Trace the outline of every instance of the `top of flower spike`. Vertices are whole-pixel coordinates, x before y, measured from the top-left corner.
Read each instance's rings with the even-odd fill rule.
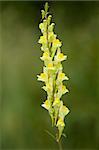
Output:
[[[41,10],[42,15],[42,19],[46,18],[47,14],[48,14],[48,10],[49,6],[48,7],[48,2],[46,2],[44,8],[46,10]]]

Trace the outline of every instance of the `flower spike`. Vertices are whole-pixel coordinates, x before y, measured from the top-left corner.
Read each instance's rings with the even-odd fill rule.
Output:
[[[64,80],[69,80],[69,78],[63,72],[62,61],[66,60],[67,56],[63,54],[61,50],[62,42],[58,39],[56,34],[53,32],[55,23],[51,23],[51,19],[52,17],[53,16],[49,15],[48,10],[49,7],[47,1],[45,4],[44,10],[41,10],[42,17],[42,21],[39,25],[39,29],[41,30],[42,36],[40,36],[38,43],[42,44],[41,45],[41,49],[43,52],[42,56],[40,58],[44,63],[43,71],[44,72],[39,75],[37,75],[39,81],[45,82],[43,83],[46,84],[42,87],[47,93],[47,98],[41,106],[47,110],[52,120],[52,125],[56,127],[58,130],[58,135],[56,138],[57,141],[59,141],[63,133],[63,132],[65,125],[65,121],[64,123],[65,116],[69,113],[69,109],[64,105],[62,100],[61,99],[62,95],[68,92],[69,92],[65,85],[63,83]]]

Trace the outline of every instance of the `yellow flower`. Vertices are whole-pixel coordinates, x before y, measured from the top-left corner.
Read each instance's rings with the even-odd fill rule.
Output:
[[[52,32],[48,32],[48,40],[49,42],[53,42],[53,41],[56,37],[56,35]]]
[[[40,59],[44,61],[43,71],[44,72],[39,75],[37,75],[38,79],[39,80],[44,82],[44,86],[42,87],[47,93],[47,100],[41,105],[46,109],[47,109],[52,120],[52,126],[56,126],[58,129],[58,135],[56,138],[56,139],[58,143],[62,135],[65,125],[64,119],[67,114],[69,113],[69,109],[64,105],[63,106],[63,102],[61,99],[62,95],[66,93],[67,92],[69,92],[65,85],[63,83],[64,80],[68,80],[69,79],[62,71],[63,69],[61,61],[66,60],[67,56],[63,54],[61,50],[62,42],[58,39],[56,33],[55,35],[53,30],[54,28],[54,23],[51,23],[51,15],[49,15],[48,8],[48,3],[46,3],[44,9],[45,7],[45,10],[41,10],[42,16],[42,23],[39,24],[39,27],[43,35],[41,36],[38,42],[39,43],[41,44],[41,49],[43,52],[42,58],[41,56]]]
[[[51,83],[46,83],[46,86],[41,87],[47,92],[50,93],[53,91],[53,87]]]
[[[48,63],[47,66],[48,69],[54,71],[55,70],[55,66],[54,68],[52,61],[51,63]]]
[[[60,39],[54,39],[53,43],[53,47],[61,47],[62,45],[62,43],[58,40]]]
[[[54,103],[53,101],[53,106],[60,106],[60,99],[59,98],[55,98]]]
[[[62,95],[70,91],[66,88],[66,86],[62,84],[59,84],[58,86],[58,90],[57,97],[61,98]]]
[[[53,31],[55,23],[51,23],[48,27],[48,31],[51,32]]]
[[[51,61],[51,57],[49,56],[49,52],[44,52],[42,57],[39,58],[44,61],[46,60]]]
[[[59,111],[59,116],[63,121],[64,119],[64,117],[69,113],[69,109],[65,106],[64,106],[62,101],[61,100],[61,105]]]
[[[55,61],[62,62],[60,61],[66,60],[67,56],[62,53],[58,53],[55,57]]]
[[[64,129],[65,125],[64,120],[61,118],[59,118],[57,122],[57,125],[55,126],[57,126],[59,131],[58,134],[57,142],[59,142],[60,139]]]
[[[39,75],[37,75],[39,81],[47,82],[48,80],[48,74],[46,73],[42,73]]]
[[[41,48],[41,49],[44,53],[45,51],[48,52],[49,50],[46,43],[42,45]]]
[[[50,68],[54,67],[53,66],[53,63],[49,63],[47,67]]]
[[[65,73],[59,72],[58,77],[58,81],[68,80],[69,79],[66,75],[65,77]]]
[[[62,87],[62,94],[66,94],[65,93],[69,92],[69,90],[65,88],[67,87],[64,85],[62,85],[61,89]]]
[[[60,126],[64,127],[65,125],[64,121],[60,118],[59,119],[57,122],[57,126]]]
[[[43,23],[41,23],[39,24],[39,28],[40,28],[42,33],[45,32],[46,32],[47,27],[47,23],[44,19]]]
[[[48,110],[50,109],[50,104],[49,100],[46,100],[41,106]]]
[[[50,24],[52,16],[50,14],[47,19],[48,27]]]
[[[42,44],[46,44],[47,42],[47,40],[46,35],[40,36],[40,39],[39,39],[38,43]]]

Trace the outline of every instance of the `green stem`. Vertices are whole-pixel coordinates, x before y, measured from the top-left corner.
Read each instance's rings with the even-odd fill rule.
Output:
[[[60,140],[59,142],[58,140],[59,150],[64,150],[62,148],[62,144]]]

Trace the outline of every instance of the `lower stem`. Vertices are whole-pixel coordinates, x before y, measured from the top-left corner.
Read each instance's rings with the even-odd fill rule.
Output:
[[[59,150],[64,150],[62,148],[62,144],[60,140],[59,142],[58,140]]]

